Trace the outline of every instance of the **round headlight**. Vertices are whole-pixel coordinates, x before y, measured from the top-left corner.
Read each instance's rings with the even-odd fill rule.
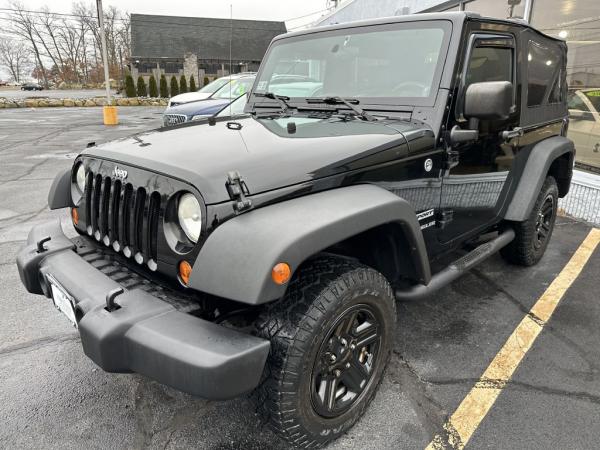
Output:
[[[85,180],[86,176],[84,166],[83,164],[79,164],[78,168],[77,168],[75,177],[76,185],[81,195],[83,193],[85,189]]]
[[[199,203],[195,196],[190,193],[185,193],[180,197],[178,205],[178,215],[179,223],[185,234],[192,242],[196,243],[198,240],[201,232],[202,216],[201,208]]]

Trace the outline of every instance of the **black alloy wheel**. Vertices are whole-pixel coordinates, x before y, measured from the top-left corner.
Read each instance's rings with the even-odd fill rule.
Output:
[[[283,298],[266,306],[255,323],[258,335],[270,340],[271,348],[265,369],[263,381],[252,395],[258,411],[279,436],[295,447],[308,448],[320,448],[345,433],[365,412],[381,381],[391,354],[396,319],[395,302],[392,290],[386,278],[380,273],[351,259],[330,255],[323,255],[310,260],[297,270]]]
[[[327,337],[321,345],[311,376],[312,384],[311,400],[314,410],[323,417],[336,417],[348,411],[359,398],[371,380],[377,358],[381,339],[379,322],[374,311],[369,305],[360,304],[352,307],[342,314],[329,331]]]
[[[515,232],[515,239],[499,251],[509,263],[525,266],[531,266],[537,263],[543,256],[551,238],[558,211],[558,187],[556,181],[552,176],[547,176],[542,186],[528,218],[521,222],[505,222],[503,226],[512,228]]]
[[[555,202],[552,194],[548,194],[541,207],[538,212],[536,223],[536,234],[534,242],[534,247],[536,250],[542,247],[547,239],[552,228],[555,212]]]

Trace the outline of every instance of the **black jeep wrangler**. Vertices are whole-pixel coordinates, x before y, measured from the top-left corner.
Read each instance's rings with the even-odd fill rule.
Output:
[[[68,239],[57,222],[33,228],[17,260],[21,278],[29,292],[46,295],[79,329],[84,353],[107,372],[136,372],[185,392],[210,399],[226,399],[253,391],[257,404],[281,437],[299,447],[319,447],[344,433],[363,414],[383,376],[392,346],[396,319],[395,300],[414,300],[429,296],[498,250],[511,264],[532,265],[541,259],[552,234],[559,198],[568,194],[575,148],[567,138],[566,45],[516,21],[489,19],[465,12],[398,17],[312,29],[274,38],[261,66],[243,115],[180,125],[85,149],[76,159],[72,169],[58,175],[49,194],[49,208],[69,208],[78,238]],[[455,262],[432,274],[432,262],[457,253]]]

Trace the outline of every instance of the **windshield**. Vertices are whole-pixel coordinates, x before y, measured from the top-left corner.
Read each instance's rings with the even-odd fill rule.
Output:
[[[426,98],[432,95],[435,89],[434,84],[441,71],[449,30],[449,22],[433,21],[361,27],[318,33],[280,40],[273,45],[261,70],[256,89],[257,93],[269,92],[290,97],[395,97]]]
[[[255,77],[245,77],[232,80],[231,82],[225,85],[214,94],[213,94],[211,98],[226,99],[234,99],[247,92],[250,90],[254,82]]]
[[[223,108],[220,112],[216,114],[216,117],[224,117],[240,115],[244,113],[244,108],[247,102],[247,95],[245,94],[239,97],[228,105]]]
[[[197,92],[206,93],[211,93],[215,92],[227,83],[229,82],[229,77],[223,77],[215,80],[209,83],[197,91]]]
[[[594,112],[600,112],[600,90],[591,90],[589,91],[585,91],[583,92],[584,94],[593,106],[596,111]]]

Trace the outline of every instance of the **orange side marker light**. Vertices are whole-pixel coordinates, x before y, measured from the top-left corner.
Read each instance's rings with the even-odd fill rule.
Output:
[[[76,225],[78,225],[79,220],[78,209],[76,208],[72,208],[71,210],[71,214],[73,222]]]
[[[288,282],[291,276],[291,271],[290,266],[286,263],[280,262],[273,267],[272,272],[272,279],[277,285],[282,285]]]
[[[189,262],[188,262],[184,260],[179,263],[179,275],[182,281],[185,285],[188,285],[192,271],[192,267]]]

